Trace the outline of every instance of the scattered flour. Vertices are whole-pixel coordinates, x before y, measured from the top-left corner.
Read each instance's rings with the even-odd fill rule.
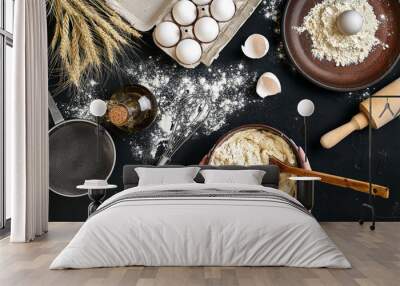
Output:
[[[348,99],[349,99],[352,101],[356,100],[361,101],[362,101],[368,98],[374,93],[374,89],[370,88],[366,88],[366,89],[358,91],[348,92],[346,94]]]
[[[261,13],[264,15],[265,19],[267,19],[272,21],[277,22],[279,21],[280,17],[281,8],[283,0],[263,0],[262,3]]]
[[[121,86],[128,83],[137,83],[147,87],[156,95],[159,111],[156,122],[145,130],[129,135],[123,135],[121,140],[129,144],[133,158],[145,163],[155,163],[154,159],[160,154],[168,139],[178,110],[187,110],[188,113],[199,105],[205,98],[211,102],[211,111],[203,126],[197,132],[195,137],[201,135],[209,135],[229,123],[229,119],[238,115],[241,110],[248,105],[260,101],[255,92],[255,85],[257,78],[257,73],[248,70],[247,66],[240,62],[232,65],[219,67],[215,63],[212,67],[193,70],[183,69],[174,64],[162,64],[163,57],[150,57],[139,63],[120,66],[126,78],[121,82]],[[59,106],[66,118],[80,118],[93,119],[89,113],[89,106],[91,101],[96,98],[107,99],[112,91],[103,91],[102,84],[89,79],[82,87],[77,96],[72,96],[70,101]],[[183,107],[178,104],[183,97],[190,98]]]
[[[384,48],[388,47],[374,36],[379,26],[379,22],[374,12],[373,7],[369,4],[367,0],[354,0],[350,1],[336,0],[324,0],[313,7],[305,18],[301,27],[292,27],[301,34],[306,31],[310,34],[312,42],[312,53],[314,57],[320,60],[325,59],[329,61],[333,61],[337,66],[346,66],[363,62],[375,47],[380,45]],[[336,20],[339,15],[348,10],[355,10],[364,16],[364,24],[362,30],[357,34],[350,36],[346,36],[339,32],[336,24]]]
[[[90,80],[78,90],[76,95],[70,97],[68,102],[64,102],[59,105],[58,104],[58,108],[63,111],[62,113],[65,119],[77,118],[82,119],[91,119],[92,117],[89,111],[89,106],[91,101],[97,97],[93,95],[97,93],[96,85],[98,84],[95,80]]]
[[[154,93],[157,98],[159,109],[159,115],[156,124],[150,127],[148,132],[147,149],[144,151],[149,159],[154,159],[158,153],[161,146],[164,146],[169,137],[173,123],[179,110],[194,110],[200,103],[206,99],[210,101],[211,105],[211,111],[203,126],[198,130],[198,134],[208,135],[226,125],[229,118],[242,109],[248,104],[257,100],[256,96],[253,98],[246,95],[254,86],[257,76],[256,72],[249,72],[242,63],[234,64],[220,69],[216,64],[212,67],[198,71],[187,70],[179,68],[175,65],[163,65],[159,63],[159,59],[152,58],[133,67],[129,66],[125,67],[125,71],[132,82],[136,82],[148,87]],[[132,140],[130,144],[133,152],[138,150],[144,145],[142,140]],[[190,97],[190,100],[185,101],[186,107],[179,106],[180,99]]]
[[[275,51],[273,51],[274,55],[270,59],[275,62],[282,62],[287,60],[286,55],[284,44],[282,40],[281,33],[281,25],[280,21],[284,10],[284,0],[263,0],[260,7],[259,13],[268,21],[274,23],[265,23],[265,29],[268,29],[268,27],[273,27],[272,31],[274,32],[272,40],[276,40],[280,42],[276,46]]]

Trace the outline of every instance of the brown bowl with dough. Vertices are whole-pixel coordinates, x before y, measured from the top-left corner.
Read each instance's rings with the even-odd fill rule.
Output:
[[[200,163],[202,165],[214,165],[218,166],[225,165],[263,165],[268,164],[269,157],[273,156],[289,165],[304,168],[304,164],[299,150],[295,143],[287,136],[282,132],[265,124],[250,124],[241,126],[230,131],[221,137],[208,153],[203,158]],[[282,172],[280,180],[280,189],[292,195],[296,193],[296,185],[288,179],[290,175]]]

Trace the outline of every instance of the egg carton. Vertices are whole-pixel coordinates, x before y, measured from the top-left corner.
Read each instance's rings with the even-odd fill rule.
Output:
[[[217,22],[219,27],[219,33],[214,41],[207,43],[200,42],[194,34],[194,24],[199,18],[206,17],[212,17],[210,10],[210,6],[211,2],[205,5],[196,5],[197,9],[197,20],[190,25],[184,26],[177,23],[172,15],[172,9],[179,0],[106,0],[107,4],[116,11],[124,18],[135,28],[140,31],[145,32],[150,30],[158,24],[167,21],[173,22],[178,25],[180,32],[180,41],[187,39],[192,39],[196,41],[200,44],[202,52],[200,59],[196,62],[191,64],[187,64],[180,62],[176,55],[176,47],[179,42],[175,45],[171,47],[164,47],[158,43],[153,32],[153,39],[156,45],[183,67],[190,68],[195,68],[201,63],[210,66],[214,60],[218,58],[219,54],[237,32],[244,23],[251,15],[262,0],[233,0],[235,7],[235,13],[232,19],[225,22]]]

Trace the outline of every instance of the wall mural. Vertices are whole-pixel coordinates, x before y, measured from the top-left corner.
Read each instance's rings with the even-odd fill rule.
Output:
[[[198,164],[210,150],[221,136],[235,128],[247,124],[265,124],[280,131],[291,139],[287,148],[279,146],[274,152],[289,162],[292,155],[295,161],[299,155],[298,148],[291,146],[293,142],[304,148],[304,130],[303,117],[297,113],[297,104],[304,98],[310,99],[315,105],[315,111],[308,121],[308,148],[307,156],[313,169],[331,174],[368,181],[368,131],[364,130],[353,134],[332,149],[324,149],[319,142],[322,135],[351,119],[358,111],[358,103],[400,76],[400,65],[396,66],[391,73],[371,87],[356,91],[338,92],[327,90],[305,79],[288,58],[282,38],[281,21],[286,1],[275,0],[262,2],[210,66],[200,65],[194,69],[187,69],[168,56],[168,49],[163,51],[154,44],[151,33],[143,33],[143,42],[138,47],[126,45],[121,56],[116,55],[116,66],[106,68],[98,74],[90,74],[79,79],[79,88],[60,89],[60,83],[64,77],[56,73],[52,74],[49,85],[58,107],[66,120],[74,118],[96,120],[89,112],[90,103],[95,99],[110,101],[112,96],[125,87],[137,84],[144,86],[155,96],[158,108],[154,122],[147,128],[130,133],[110,122],[110,111],[101,123],[112,136],[116,147],[116,166],[108,182],[119,185],[119,192],[122,187],[122,167],[126,164],[157,164],[166,148],[177,121],[182,122],[182,130],[187,130],[193,120],[202,119],[192,115],[207,103],[207,116],[191,138],[173,154],[170,164]],[[400,137],[392,135],[400,126],[397,119],[388,125],[373,132],[373,182],[391,188],[391,197],[387,200],[376,198],[378,219],[395,219],[400,216],[400,195],[396,188],[400,187],[396,179],[396,164],[400,159],[400,154],[397,150]],[[368,200],[367,195],[318,182],[314,214],[320,220],[353,220],[359,217],[362,203]],[[50,192],[50,220],[86,220],[88,197],[64,197]],[[263,35],[268,41],[269,48],[267,54],[259,60],[246,57],[246,47],[250,53],[258,49],[248,48],[246,39],[254,33]],[[282,178],[282,187],[289,193],[294,187],[287,178]],[[259,77],[268,72],[265,86],[260,88]],[[123,120],[123,114],[116,109],[113,120]],[[49,34],[53,34],[53,20],[49,19]],[[276,90],[277,81],[281,90]],[[263,137],[262,142],[269,141]]]

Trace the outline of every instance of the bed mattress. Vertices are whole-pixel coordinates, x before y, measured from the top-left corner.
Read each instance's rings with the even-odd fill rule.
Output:
[[[188,184],[134,187],[117,194],[105,201],[99,208],[84,224],[72,240],[51,264],[50,269],[110,267],[138,265],[151,266],[279,266],[349,268],[350,264],[342,253],[330,239],[312,215],[294,198],[276,189],[261,186],[230,184],[195,184]]]

